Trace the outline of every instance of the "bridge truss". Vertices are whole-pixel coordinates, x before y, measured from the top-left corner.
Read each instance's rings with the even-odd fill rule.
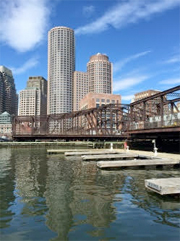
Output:
[[[96,138],[100,139],[121,138],[126,138],[133,133],[140,133],[164,131],[169,132],[180,131],[180,107],[178,107],[178,103],[180,103],[180,86],[175,87],[170,89],[156,94],[132,103],[130,105],[126,104],[111,104],[100,106],[96,108],[87,109],[68,113],[43,116],[15,116],[13,122],[13,137],[16,139],[36,139],[40,138],[47,139],[55,138],[57,139],[61,138],[68,139],[83,139]]]

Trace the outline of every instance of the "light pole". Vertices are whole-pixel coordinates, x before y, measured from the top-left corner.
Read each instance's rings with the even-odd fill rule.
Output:
[[[156,146],[156,140],[154,139],[153,138],[152,143],[154,143],[154,156],[157,156],[157,152],[158,148]]]

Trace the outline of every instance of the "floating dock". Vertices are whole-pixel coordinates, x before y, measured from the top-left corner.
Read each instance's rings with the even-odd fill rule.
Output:
[[[77,156],[86,155],[103,154],[115,154],[122,153],[122,150],[118,150],[112,149],[114,150],[108,149],[99,149],[101,150],[93,149],[94,150],[90,149],[50,149],[46,151],[48,152],[46,153],[51,154],[65,154],[65,156],[72,156],[76,155]]]
[[[107,162],[107,160],[112,160],[119,159],[123,160],[127,159],[131,160],[138,157],[138,155],[136,154],[132,155],[134,154],[129,154],[131,155],[124,153],[113,154],[107,153],[105,156],[104,153],[100,155],[86,155],[82,156],[82,160],[85,161],[90,161],[105,160],[104,162]]]
[[[49,149],[48,151],[47,149],[47,154],[63,154],[67,152],[72,152],[70,153],[74,152],[72,153],[82,152],[80,151],[85,152],[89,152],[89,149]]]
[[[145,182],[145,187],[150,190],[160,194],[160,195],[175,194],[180,194],[180,178],[163,178],[159,179],[146,179]]]
[[[87,156],[85,155],[89,156],[91,155],[93,156],[97,155],[102,156],[102,155],[107,156],[104,154],[120,154],[120,151],[110,150],[94,150],[92,151],[77,151],[75,152],[71,151],[65,152],[65,156]]]
[[[98,161],[97,163],[97,167],[102,169],[109,168],[115,168],[132,167],[149,166],[155,166],[172,165],[180,165],[180,161],[178,160],[169,159],[161,158],[152,158],[148,157],[150,158],[135,160],[111,161]]]
[[[70,150],[65,149],[67,150],[61,149],[50,149],[52,150],[47,150],[47,154],[64,154],[66,152]]]

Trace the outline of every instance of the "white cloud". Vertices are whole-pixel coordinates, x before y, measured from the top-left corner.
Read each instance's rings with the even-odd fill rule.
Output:
[[[146,51],[139,53],[128,57],[123,60],[117,62],[113,64],[113,71],[116,72],[120,70],[128,63],[134,60],[146,55],[150,53],[152,51]]]
[[[95,7],[92,5],[88,6],[84,6],[83,9],[83,13],[86,17],[90,17],[94,12],[95,11]]]
[[[10,68],[12,71],[13,75],[17,75],[21,74],[34,67],[39,63],[37,59],[38,58],[32,58],[27,61],[20,67],[19,68],[11,67]]]
[[[156,14],[160,13],[177,6],[180,4],[180,0],[127,0],[129,1],[119,3],[112,8],[99,18],[91,23],[76,29],[76,34],[82,34],[99,33],[106,30],[111,26],[115,28],[119,29],[129,24],[136,23],[141,20],[149,18],[155,14]]]
[[[10,46],[14,49],[20,52],[24,52],[30,50],[38,44],[43,40],[47,30],[50,11],[47,5],[49,0],[27,0],[29,1],[21,0],[12,0],[10,1],[6,0],[2,0],[1,1],[0,29],[1,41],[6,44]]]
[[[148,76],[142,75],[141,76],[131,77],[124,78],[119,80],[115,79],[117,80],[114,80],[113,85],[113,90],[114,92],[119,91],[130,88],[141,83],[149,78]]]
[[[169,79],[163,80],[159,82],[160,84],[171,85],[177,85],[175,84],[179,85],[180,83],[180,78],[175,78],[173,79]]]
[[[176,55],[172,57],[164,62],[166,64],[171,64],[180,63],[180,55]]]
[[[127,101],[131,101],[134,97],[134,95],[125,95],[127,96],[122,96],[122,100]]]

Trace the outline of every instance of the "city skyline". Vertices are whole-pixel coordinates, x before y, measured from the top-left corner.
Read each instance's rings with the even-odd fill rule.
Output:
[[[179,10],[180,0],[169,0],[146,1],[142,0],[134,1],[130,0],[122,1],[55,1],[52,3],[48,0],[41,0],[37,2],[30,0],[27,3],[21,0],[14,0],[10,3],[3,1],[2,7],[0,32],[2,37],[0,47],[1,51],[0,64],[12,70],[15,81],[16,88],[18,92],[25,88],[27,79],[31,76],[42,76],[47,79],[47,46],[48,31],[55,26],[65,26],[74,29],[76,42],[76,71],[86,71],[86,65],[90,57],[98,52],[106,54],[113,65],[113,93],[122,95],[122,103],[130,102],[135,93],[149,89],[164,90],[180,84],[179,68],[180,58],[180,34],[178,30],[180,26],[179,15]]]

